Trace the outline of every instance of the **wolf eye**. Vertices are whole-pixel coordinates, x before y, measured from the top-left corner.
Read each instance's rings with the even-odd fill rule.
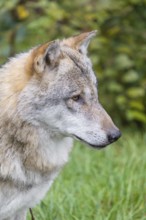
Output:
[[[80,95],[76,95],[71,98],[72,100],[77,102],[80,98]]]

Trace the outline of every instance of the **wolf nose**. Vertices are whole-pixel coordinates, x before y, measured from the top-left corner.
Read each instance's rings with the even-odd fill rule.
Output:
[[[111,143],[119,139],[121,135],[121,134],[120,130],[115,130],[117,131],[113,131],[108,134],[108,141]]]

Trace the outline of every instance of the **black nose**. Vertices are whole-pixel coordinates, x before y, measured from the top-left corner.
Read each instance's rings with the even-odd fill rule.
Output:
[[[111,143],[119,139],[121,135],[121,132],[118,130],[114,131],[113,131],[108,134],[108,141]]]

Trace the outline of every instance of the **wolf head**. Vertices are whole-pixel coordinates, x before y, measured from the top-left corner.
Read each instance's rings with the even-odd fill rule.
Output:
[[[70,136],[78,139],[94,147],[101,148],[117,140],[121,136],[120,132],[114,124],[109,116],[99,102],[97,89],[98,89],[97,80],[93,71],[91,62],[87,55],[87,51],[90,40],[95,36],[96,31],[85,33],[63,40],[58,40],[44,44],[32,50],[29,60],[29,65],[32,66],[28,68],[32,76],[28,84],[21,93],[19,99],[19,110],[24,114],[26,119],[33,123],[43,126],[46,130],[58,133],[65,136]]]

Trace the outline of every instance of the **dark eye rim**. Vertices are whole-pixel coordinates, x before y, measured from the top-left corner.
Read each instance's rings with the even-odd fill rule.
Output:
[[[75,95],[71,97],[72,100],[76,102],[80,100],[81,96],[79,95]]]

